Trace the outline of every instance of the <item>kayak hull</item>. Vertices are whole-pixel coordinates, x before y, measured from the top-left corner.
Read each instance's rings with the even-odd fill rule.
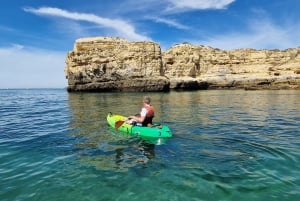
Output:
[[[157,125],[155,124],[151,127],[145,127],[133,125],[129,124],[125,122],[126,118],[125,116],[114,114],[109,113],[107,116],[107,121],[110,127],[115,129],[116,130],[129,135],[134,136],[145,138],[168,138],[172,137],[172,134],[168,126],[164,125]]]

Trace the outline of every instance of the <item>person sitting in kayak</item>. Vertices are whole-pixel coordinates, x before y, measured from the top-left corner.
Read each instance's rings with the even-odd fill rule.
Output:
[[[140,114],[134,116],[130,116],[128,117],[126,122],[132,124],[139,124],[143,126],[152,126],[152,120],[154,117],[154,108],[151,104],[151,99],[149,96],[145,96],[143,99],[143,106],[141,110]]]

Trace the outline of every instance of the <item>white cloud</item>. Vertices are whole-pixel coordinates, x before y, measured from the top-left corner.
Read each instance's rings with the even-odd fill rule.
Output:
[[[66,52],[51,51],[40,49],[29,49],[18,44],[14,44],[9,47],[0,47],[0,59],[1,63],[0,74],[0,88],[63,88],[67,86],[67,82],[65,78],[64,72]]]
[[[7,32],[13,32],[16,30],[10,27],[0,25],[0,31]]]
[[[283,49],[296,47],[300,45],[294,42],[300,37],[300,24],[292,24],[292,26],[286,25],[279,26],[274,24],[273,22],[267,19],[261,19],[259,20],[253,20],[249,22],[248,29],[244,32],[227,33],[223,33],[220,35],[216,35],[211,37],[206,40],[200,41],[194,41],[194,43],[208,45],[215,48],[226,49],[253,48],[258,49]]]
[[[170,7],[169,6],[167,10],[172,10],[177,11],[181,10],[200,9],[222,9],[226,8],[229,4],[233,3],[236,0],[167,0],[172,4]]]
[[[46,15],[65,18],[78,21],[84,21],[96,24],[101,26],[101,28],[103,27],[115,30],[119,35],[120,33],[120,37],[124,37],[130,40],[152,40],[146,36],[137,33],[134,26],[131,24],[123,20],[117,19],[113,19],[105,18],[92,14],[83,13],[71,12],[62,9],[49,7],[42,7],[37,9],[31,8],[25,8],[24,11],[32,13],[38,15]]]
[[[157,17],[148,17],[148,19],[150,19],[158,23],[161,23],[169,25],[167,26],[176,27],[174,28],[185,30],[190,29],[190,27],[189,27],[177,22],[178,21],[163,18]]]

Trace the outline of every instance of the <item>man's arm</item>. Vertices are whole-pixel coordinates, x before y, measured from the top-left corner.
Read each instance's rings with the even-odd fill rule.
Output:
[[[139,116],[129,116],[130,119],[132,119],[137,122],[140,123],[144,122],[145,118],[146,118],[147,110],[144,108],[142,108],[141,115]]]

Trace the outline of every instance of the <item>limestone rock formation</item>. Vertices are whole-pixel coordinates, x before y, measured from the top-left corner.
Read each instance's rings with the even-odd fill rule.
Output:
[[[170,79],[171,84],[171,88],[198,88],[232,88],[255,89],[300,89],[300,48],[288,49],[283,51],[277,50],[266,50],[244,49],[226,51],[205,46],[196,46],[187,43],[174,46],[163,53],[163,63],[164,75]]]
[[[243,49],[226,51],[205,46],[197,46],[186,43],[176,45],[162,53],[159,44],[152,42],[131,42],[119,38],[101,37],[85,38],[76,40],[73,51],[69,52],[66,59],[66,66],[65,71],[68,82],[68,91],[165,91],[171,89],[210,89],[231,88],[254,89],[300,89],[300,48],[289,49],[281,51],[279,50],[265,50]]]
[[[130,42],[126,40],[118,38],[102,37],[97,37],[93,38],[84,38],[76,40],[73,51],[69,52],[66,59],[66,64],[65,73],[68,80],[68,90],[71,91],[160,91],[169,90],[169,80],[161,75],[161,50],[159,45],[153,42]]]

